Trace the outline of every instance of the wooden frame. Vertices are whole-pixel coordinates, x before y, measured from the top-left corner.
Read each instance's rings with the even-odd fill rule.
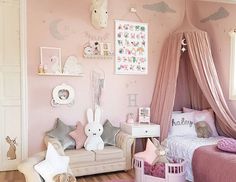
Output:
[[[150,108],[148,107],[140,107],[139,110],[139,123],[148,123],[149,125],[150,121]]]
[[[40,65],[42,65],[45,73],[53,73],[57,74],[62,73],[61,58],[61,48],[49,47],[40,47]]]
[[[144,23],[136,22],[124,21],[116,20],[115,23],[115,72],[116,74],[139,75],[143,75],[148,74],[148,24]]]

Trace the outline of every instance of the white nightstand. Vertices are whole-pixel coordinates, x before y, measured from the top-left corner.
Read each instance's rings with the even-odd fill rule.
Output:
[[[146,138],[159,137],[160,135],[160,125],[154,124],[153,123],[147,124],[141,124],[136,122],[136,123],[131,124],[124,122],[122,123],[121,124],[121,131],[122,131],[132,136],[135,140],[134,139],[134,144],[133,148],[132,155],[134,155],[136,146],[136,139],[141,138]]]
[[[159,137],[160,135],[160,125],[154,124],[153,123],[147,124],[143,124],[137,123],[129,124],[125,122],[124,122],[122,123],[121,124],[121,130],[127,133],[133,137],[136,138],[144,138]]]

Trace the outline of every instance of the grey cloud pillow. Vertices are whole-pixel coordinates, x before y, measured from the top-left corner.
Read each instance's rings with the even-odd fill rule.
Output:
[[[105,145],[113,145],[114,147],[115,143],[115,138],[117,134],[120,130],[120,128],[118,127],[114,127],[109,120],[106,120],[106,121],[103,126],[104,130],[102,135],[101,136],[102,140],[103,139]]]
[[[70,126],[65,124],[58,118],[57,117],[57,121],[54,128],[46,133],[47,136],[53,137],[58,139],[61,143],[63,148],[66,149],[70,149],[75,148],[75,142],[73,138],[69,136],[69,133],[75,129],[75,126]]]

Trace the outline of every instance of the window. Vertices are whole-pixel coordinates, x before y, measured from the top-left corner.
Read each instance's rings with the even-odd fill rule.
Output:
[[[234,100],[236,100],[236,29],[234,30],[229,33],[231,37],[231,54],[230,71],[230,75],[229,92],[229,99]]]

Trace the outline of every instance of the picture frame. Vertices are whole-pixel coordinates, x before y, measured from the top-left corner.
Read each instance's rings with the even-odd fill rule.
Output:
[[[140,107],[139,110],[139,123],[145,123],[150,124],[150,107]]]
[[[44,71],[44,73],[56,74],[60,74],[62,73],[61,60],[61,48],[51,47],[40,47],[40,66],[42,66]]]
[[[51,102],[52,106],[63,105],[70,105],[74,104],[75,95],[75,91],[72,87],[68,85],[63,83],[63,84],[56,86],[53,90],[52,94],[52,98]]]
[[[119,20],[115,20],[115,74],[126,75],[147,75],[148,73],[148,25],[147,23],[135,22]]]

